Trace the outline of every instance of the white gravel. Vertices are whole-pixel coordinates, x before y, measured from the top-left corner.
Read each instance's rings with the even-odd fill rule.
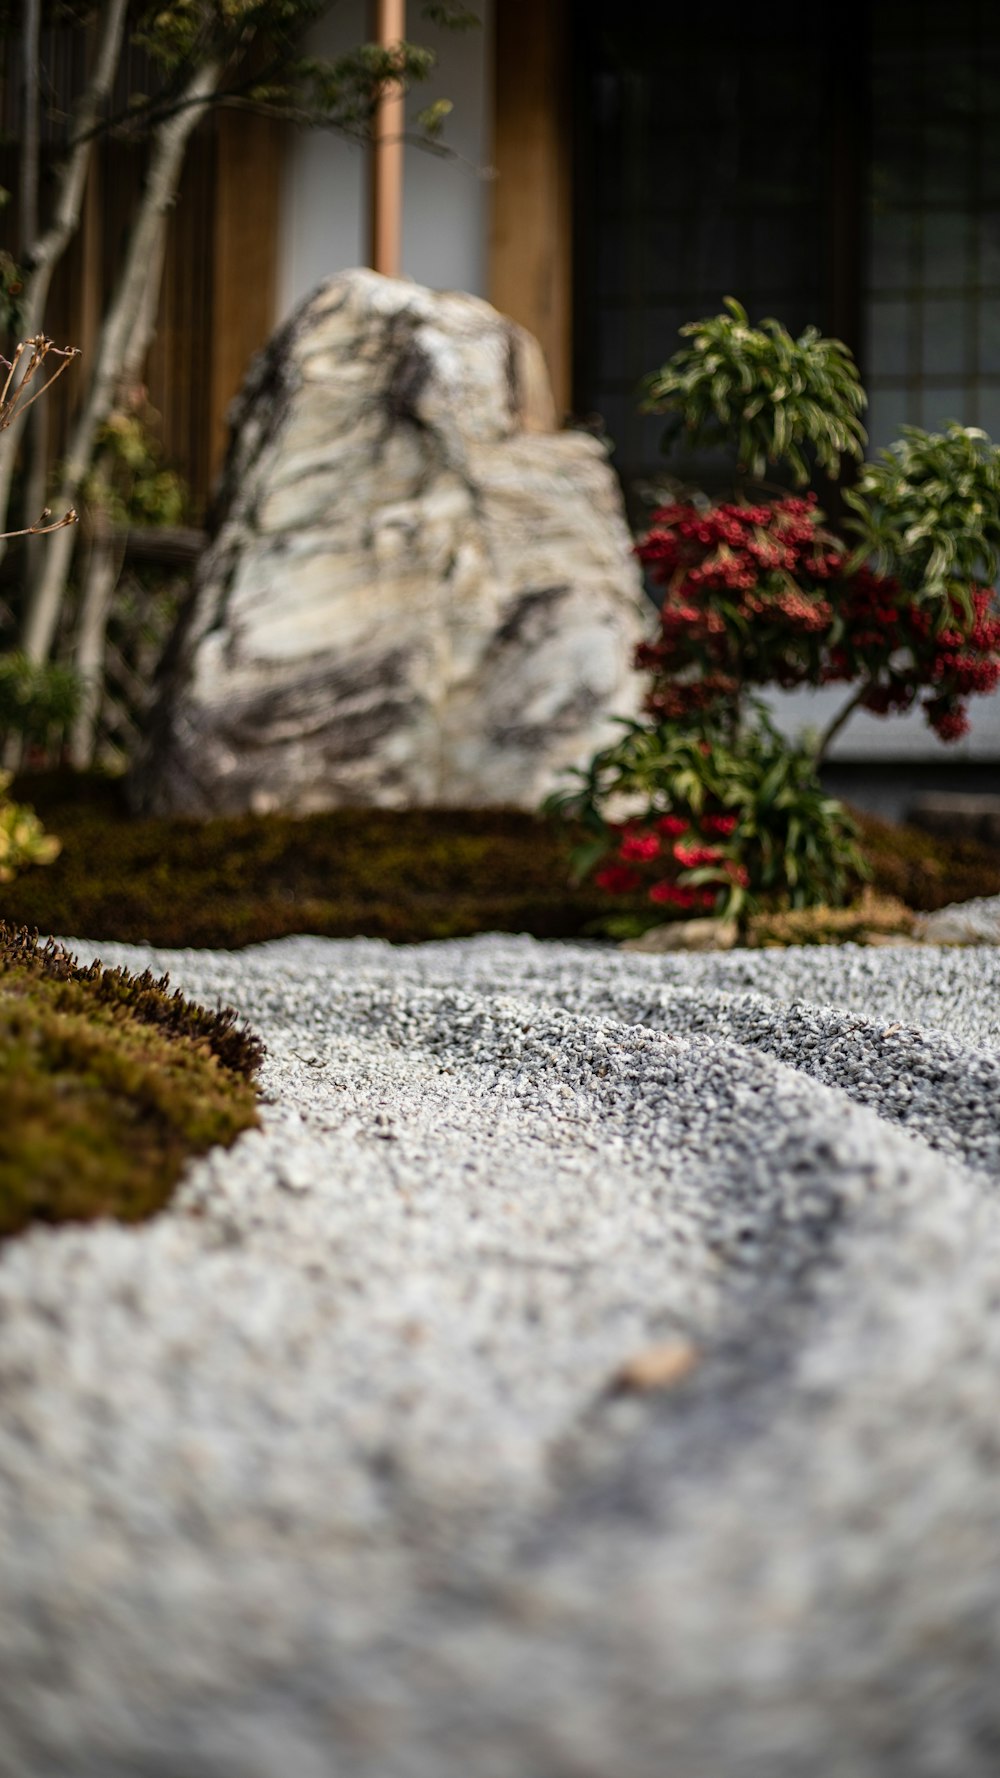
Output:
[[[241,953],[161,953],[71,940],[81,957],[165,969],[188,994],[239,1005],[267,1040],[265,1128],[195,1166],[170,1211],[146,1226],[35,1231],[0,1254],[0,1768],[3,1778],[981,1778],[1000,1769],[1000,949],[886,948],[655,957],[497,937],[395,950],[376,942],[293,939]],[[609,1387],[625,1361],[670,1340],[692,1343],[700,1361],[675,1387],[630,1395]]]

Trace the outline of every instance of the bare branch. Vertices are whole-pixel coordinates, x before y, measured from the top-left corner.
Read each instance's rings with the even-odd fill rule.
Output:
[[[51,339],[41,333],[17,344],[11,361],[0,355],[0,364],[6,368],[7,376],[0,397],[0,431],[6,430],[30,408],[52,385],[75,357],[79,356],[79,348],[57,348]],[[28,388],[51,354],[62,361],[31,396],[25,399]],[[26,353],[30,354],[27,364],[22,370],[22,362]],[[19,535],[23,533],[3,533],[2,535]]]
[[[37,522],[23,529],[0,533],[4,540],[8,540],[23,537],[37,537],[47,535],[71,525],[78,523],[78,515],[75,509],[70,509],[59,519],[51,522],[51,510],[46,508],[41,514]]]

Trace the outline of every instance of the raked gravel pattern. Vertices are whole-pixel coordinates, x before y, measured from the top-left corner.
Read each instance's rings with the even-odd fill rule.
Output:
[[[82,957],[164,969],[189,995],[237,1004],[266,1038],[264,1127],[195,1165],[169,1211],[147,1226],[36,1231],[0,1253],[0,1766],[4,1778],[997,1778],[1000,1739],[1000,949],[880,948],[658,957],[495,936],[405,949],[301,937],[230,955],[73,943]],[[697,1360],[671,1387],[629,1391],[615,1382],[635,1355],[671,1343]]]

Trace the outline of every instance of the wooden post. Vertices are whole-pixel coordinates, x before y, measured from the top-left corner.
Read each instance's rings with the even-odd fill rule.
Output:
[[[213,479],[221,463],[227,439],[226,410],[241,384],[251,358],[266,342],[274,326],[277,288],[282,166],[286,137],[281,125],[267,118],[222,111],[215,119],[215,199],[210,241],[212,256],[212,322],[208,401],[210,438],[210,473]],[[208,144],[203,138],[199,148],[207,163]]]
[[[568,0],[500,0],[496,7],[494,164],[496,168],[490,249],[490,301],[540,340],[548,364],[557,413],[566,413],[571,405],[572,345],[572,254],[569,39]]]
[[[403,89],[398,86],[384,92],[378,103],[373,124],[371,160],[371,265],[375,271],[390,277],[399,277],[401,269],[402,208],[405,113]],[[375,0],[375,41],[383,48],[391,48],[405,39],[405,0]]]

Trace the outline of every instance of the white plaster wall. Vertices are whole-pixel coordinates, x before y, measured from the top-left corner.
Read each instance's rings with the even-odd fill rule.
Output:
[[[878,718],[862,711],[855,712],[832,746],[829,759],[846,763],[930,763],[941,764],[1000,760],[1000,693],[983,698],[972,698],[967,702],[971,731],[958,742],[943,744],[928,726],[922,712]],[[792,737],[806,729],[823,730],[850,696],[850,685],[767,695],[767,701],[781,730]],[[998,762],[996,787],[1000,792],[1000,766]]]
[[[439,62],[430,80],[412,89],[407,102],[407,124],[434,99],[445,96],[454,103],[442,137],[455,155],[444,159],[412,145],[405,152],[403,274],[431,287],[486,294],[490,185],[487,168],[492,137],[491,0],[472,0],[482,20],[481,28],[457,33],[436,28],[421,17],[416,3],[409,8],[408,35],[436,52]],[[366,150],[330,132],[302,130],[294,136],[285,164],[278,313],[281,319],[320,283],[344,269],[366,263],[368,248],[368,171]],[[338,0],[311,35],[307,53],[330,57],[349,50],[370,36],[370,20],[366,0]]]

